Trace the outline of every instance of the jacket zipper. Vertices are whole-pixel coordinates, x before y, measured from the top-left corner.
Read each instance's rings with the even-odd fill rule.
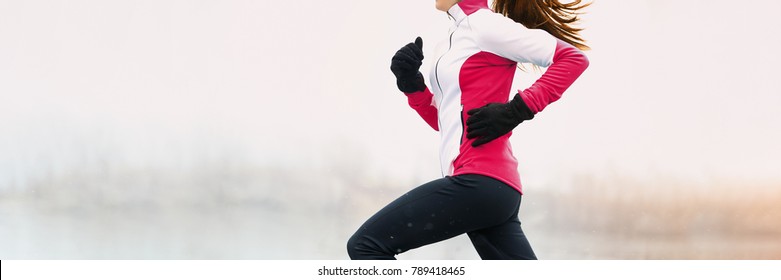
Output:
[[[435,64],[435,75],[437,86],[438,86],[441,98],[444,98],[444,94],[445,94],[440,83],[439,75],[438,74],[438,67],[441,60],[452,48],[452,40],[453,36],[456,31],[455,29],[450,35],[449,37],[449,41],[448,50],[440,56]],[[442,124],[440,119],[439,122],[439,127],[442,128]],[[442,100],[440,100],[440,105],[442,102]]]
[[[437,86],[439,87],[440,93],[444,94],[444,93],[441,86],[438,74],[438,66],[442,58],[451,50],[452,46],[452,42],[453,34],[455,33],[455,29],[450,35],[449,39],[449,43],[448,50],[439,57],[435,65],[435,75],[437,82]]]

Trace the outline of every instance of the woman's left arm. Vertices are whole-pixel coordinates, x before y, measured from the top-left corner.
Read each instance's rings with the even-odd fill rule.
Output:
[[[471,28],[477,33],[478,45],[485,51],[493,53],[520,63],[529,63],[548,68],[542,76],[530,87],[515,94],[511,101],[507,103],[491,103],[479,108],[468,111],[467,128],[467,139],[478,138],[471,144],[476,147],[489,142],[509,132],[523,121],[532,119],[536,113],[540,112],[549,104],[559,99],[566,89],[570,87],[589,65],[589,60],[580,50],[554,37],[545,31],[537,29],[530,29],[501,15],[488,11],[479,11],[470,17]]]
[[[549,104],[559,99],[562,95],[575,81],[585,70],[589,65],[589,61],[585,54],[576,48],[565,42],[557,40],[556,48],[553,56],[552,63],[541,77],[530,87],[518,93],[524,102],[533,114],[540,112]]]

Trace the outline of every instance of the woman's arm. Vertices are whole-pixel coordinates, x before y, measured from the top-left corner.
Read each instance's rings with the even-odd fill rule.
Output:
[[[426,123],[430,125],[434,130],[439,131],[438,122],[438,111],[435,103],[433,100],[433,95],[426,86],[425,90],[417,92],[406,94],[408,100],[409,106],[415,110],[423,119]]]
[[[471,144],[476,147],[489,142],[509,132],[523,121],[532,119],[535,114],[543,110],[546,106],[560,98],[563,93],[585,70],[589,66],[589,61],[581,51],[542,30],[530,29],[503,16],[489,11],[477,11],[471,18],[471,27],[477,34],[478,45],[483,50],[520,63],[530,62],[536,65],[548,68],[542,76],[530,87],[514,95],[511,101],[507,103],[492,103],[468,112],[469,117],[467,121],[467,139],[478,138]]]
[[[543,110],[546,106],[560,98],[563,93],[585,70],[589,64],[587,57],[578,49],[560,40],[543,30],[526,28],[525,26],[499,14],[485,10],[475,13],[471,18],[471,26],[477,34],[478,44],[484,51],[490,52],[520,63],[532,63],[539,66],[548,68],[542,76],[529,88],[519,92],[522,99],[534,114]]]
[[[589,65],[589,61],[583,52],[561,40],[557,40],[556,49],[553,56],[552,63],[541,77],[530,87],[518,93],[521,97],[529,109],[535,114],[543,110],[549,104],[559,99],[567,88],[568,89],[585,70]]]
[[[408,98],[408,103],[433,129],[438,131],[438,119],[436,103],[432,102],[434,96],[429,90],[426,85],[422,74],[419,70],[424,57],[422,49],[423,42],[421,37],[417,37],[415,41],[406,45],[396,52],[391,61],[391,70],[397,79],[397,86]]]

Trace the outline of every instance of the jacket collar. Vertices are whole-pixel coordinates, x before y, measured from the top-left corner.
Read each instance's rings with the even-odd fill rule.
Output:
[[[489,9],[487,2],[487,0],[462,0],[454,5],[449,9],[447,13],[454,19],[455,25],[459,25],[462,20],[473,13],[480,9]]]

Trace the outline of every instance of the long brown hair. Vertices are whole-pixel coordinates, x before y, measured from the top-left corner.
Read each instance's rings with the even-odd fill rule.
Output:
[[[585,40],[578,33],[584,29],[572,26],[580,20],[579,15],[582,8],[589,6],[591,2],[581,4],[582,0],[575,0],[569,3],[564,4],[557,0],[495,0],[493,4],[493,8],[495,12],[502,14],[515,21],[531,29],[541,29],[546,31],[555,37],[568,43],[582,50],[586,50],[591,49],[585,44]]]

